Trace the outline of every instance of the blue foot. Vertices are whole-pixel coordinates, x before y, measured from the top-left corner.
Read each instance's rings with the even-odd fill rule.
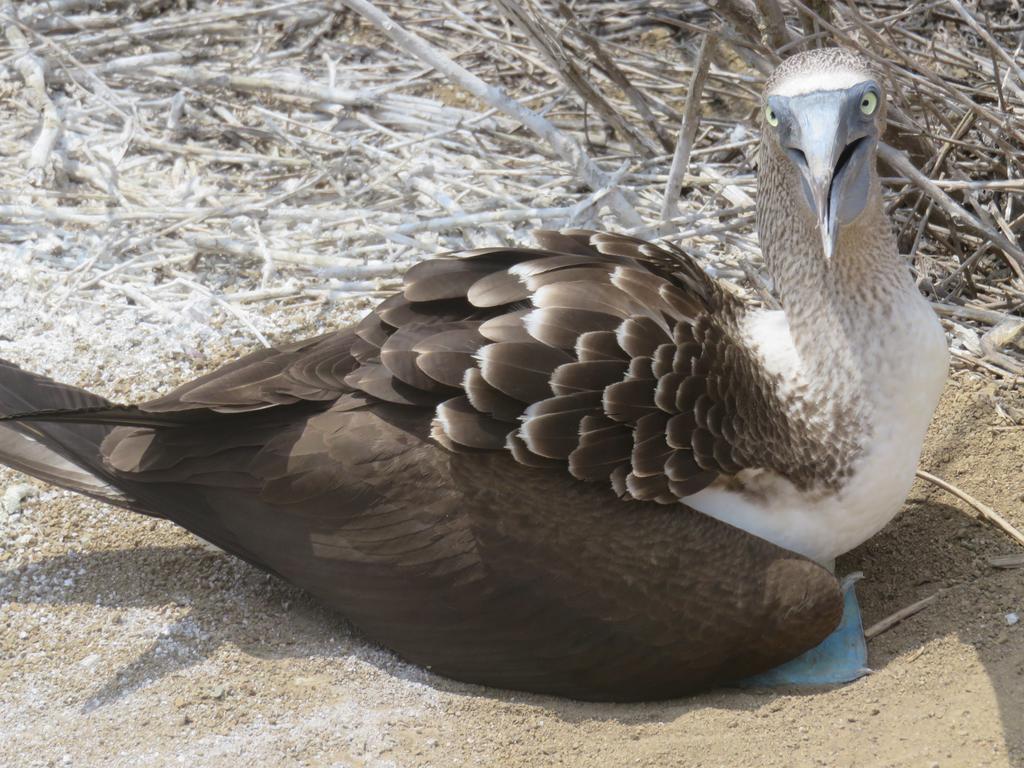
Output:
[[[841,587],[844,594],[844,612],[839,626],[816,647],[789,661],[769,671],[738,681],[740,687],[772,687],[788,685],[829,685],[850,682],[872,672],[867,666],[867,651],[860,611],[853,584],[863,576],[856,572],[844,578]]]

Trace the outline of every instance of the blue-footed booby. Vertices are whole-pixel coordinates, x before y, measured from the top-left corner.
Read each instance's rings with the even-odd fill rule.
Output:
[[[0,362],[0,461],[45,480],[138,512],[174,521],[211,543],[308,591],[408,660],[461,681],[588,699],[634,700],[671,697],[771,670],[811,649],[818,656],[792,675],[783,667],[772,681],[835,681],[848,672],[816,674],[838,624],[860,631],[855,603],[830,571],[835,558],[869,538],[897,513],[910,486],[925,433],[945,378],[948,354],[941,326],[915,287],[883,209],[875,153],[886,115],[886,89],[865,58],[830,48],[784,60],[767,82],[763,103],[757,214],[760,242],[783,309],[772,311],[749,305],[714,280],[680,247],[591,231],[540,232],[537,247],[491,247],[425,261],[407,271],[403,287],[354,326],[250,354],[153,401],[126,406]]]

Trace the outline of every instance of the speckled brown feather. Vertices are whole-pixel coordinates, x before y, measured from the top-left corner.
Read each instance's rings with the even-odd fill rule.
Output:
[[[409,270],[403,291],[383,302],[355,327],[249,356],[138,408],[114,404],[0,363],[0,413],[23,417],[0,423],[0,460],[56,483],[149,514],[164,516],[229,551],[308,590],[405,658],[460,680],[590,699],[647,699],[674,696],[767,669],[816,644],[834,628],[843,609],[837,583],[824,569],[804,558],[687,508],[681,500],[744,469],[769,469],[801,488],[835,488],[857,454],[855,412],[840,396],[827,413],[811,413],[806,392],[788,392],[748,345],[745,308],[679,249],[623,236],[577,231],[538,234],[539,249],[492,248],[428,262]],[[762,236],[777,285],[794,295],[822,284],[821,265],[784,257],[815,240],[789,204],[799,193],[767,142],[762,147]],[[789,317],[822,385],[843,393],[828,347],[813,349],[812,314],[829,312],[829,297],[811,297]],[[69,463],[46,468],[48,455]]]
[[[494,394],[502,396],[498,420],[522,419],[507,428],[523,440],[505,442],[520,460],[531,450],[539,458],[563,458],[574,477],[607,481],[621,467],[625,491],[621,495],[674,503],[720,477],[748,468],[768,469],[790,478],[800,487],[825,486],[841,477],[846,454],[822,444],[809,419],[802,420],[780,396],[778,382],[764,370],[743,339],[744,306],[710,279],[683,251],[613,234],[576,231],[563,234],[540,233],[545,249],[485,249],[443,259],[443,263],[411,269],[401,301],[390,300],[360,323],[359,365],[343,381],[377,399],[403,404],[447,401],[456,385],[469,392],[467,403],[486,415],[494,413]],[[655,413],[664,416],[663,451],[652,454],[634,448],[638,421]],[[577,392],[599,392],[585,411],[550,409],[539,425],[531,425],[540,402]],[[606,417],[624,427],[611,439],[581,445],[580,425],[586,415]],[[440,419],[433,433],[457,451],[459,436]],[[439,354],[430,350],[458,332],[459,352]],[[660,481],[653,480],[653,456],[663,459]],[[480,439],[463,447],[481,449]],[[633,455],[644,464],[638,472]]]

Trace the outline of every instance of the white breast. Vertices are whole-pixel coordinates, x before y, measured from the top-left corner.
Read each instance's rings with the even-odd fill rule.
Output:
[[[738,477],[746,490],[738,491],[712,486],[685,500],[687,504],[707,514],[825,564],[866,540],[891,520],[899,510],[911,486],[926,431],[946,377],[948,350],[941,326],[924,300],[910,302],[901,315],[898,332],[880,339],[863,362],[867,373],[864,396],[869,400],[868,421],[862,453],[857,460],[852,474],[838,491],[801,491],[786,479],[766,470],[744,470]],[[750,342],[758,349],[768,370],[783,374],[792,387],[801,386],[804,375],[783,312],[761,312],[752,316],[748,329]]]

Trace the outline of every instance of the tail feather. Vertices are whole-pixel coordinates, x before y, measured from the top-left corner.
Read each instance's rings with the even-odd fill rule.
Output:
[[[134,406],[125,406],[108,403],[104,405],[70,408],[40,408],[4,414],[0,414],[0,425],[4,422],[39,422],[89,424],[108,426],[128,426],[160,428],[185,426],[190,423],[210,419],[210,412],[205,410],[191,412],[151,413]]]
[[[103,398],[78,388],[56,382],[45,377],[25,371],[10,362],[0,360],[0,463],[4,464],[50,483],[117,505],[137,509],[130,498],[112,483],[113,477],[103,464],[100,447],[103,440],[114,427],[110,424],[95,423],[75,423],[75,419],[38,421],[30,416],[45,413],[82,413],[88,411],[100,413],[119,408]]]
[[[62,455],[27,435],[5,426],[0,429],[0,463],[49,483],[93,496],[109,502],[124,505],[128,500],[121,492],[92,473],[71,462]]]

